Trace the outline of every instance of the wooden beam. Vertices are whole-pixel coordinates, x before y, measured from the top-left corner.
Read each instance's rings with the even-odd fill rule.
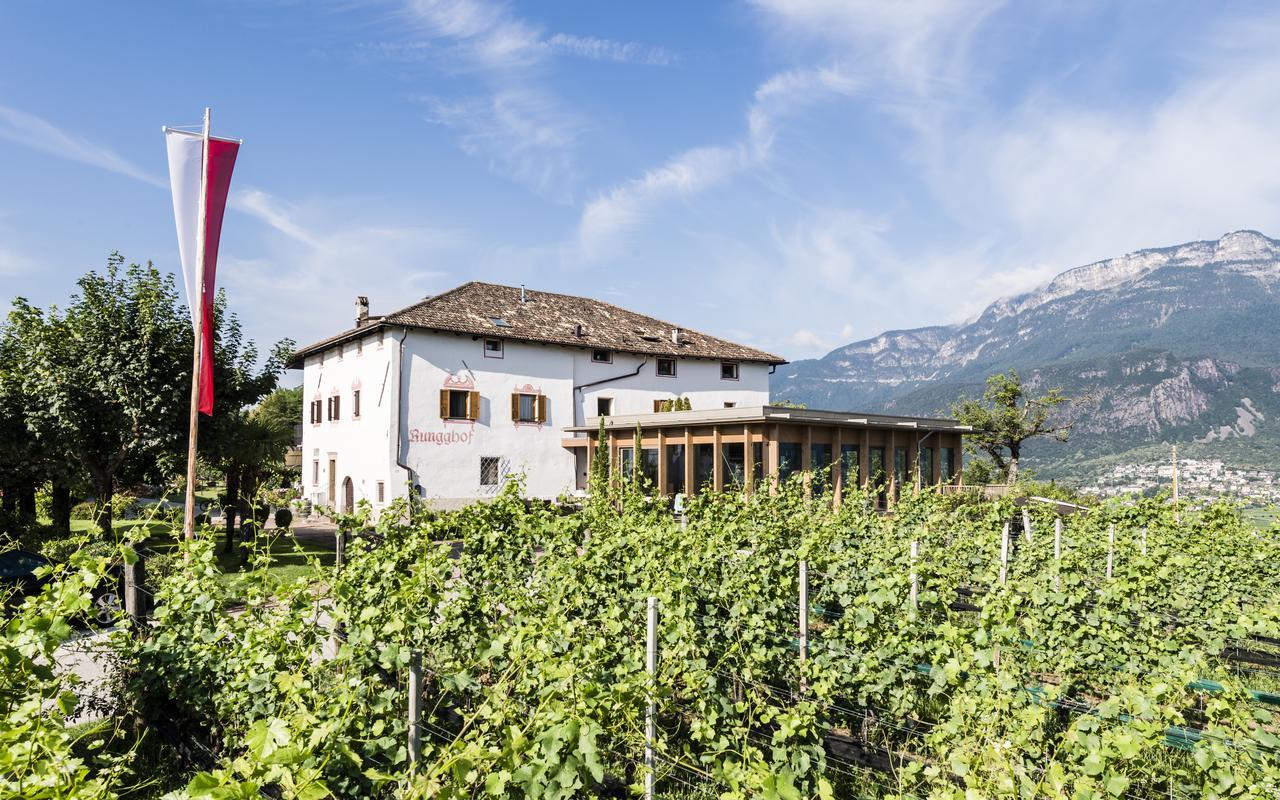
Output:
[[[813,434],[812,424],[805,424],[801,446],[801,467],[803,478],[804,491],[806,496],[811,496],[812,492],[813,474],[812,454]]]
[[[842,453],[842,429],[838,426],[833,429],[832,454],[832,473],[831,478],[833,490],[833,503],[835,508],[839,508],[842,501],[843,491],[843,475],[844,467]]]
[[[898,489],[897,482],[896,445],[896,430],[891,429],[887,451],[888,472],[889,480],[887,506],[891,509],[896,503],[896,494]]]
[[[724,486],[723,453],[723,445],[720,427],[716,426],[713,432],[714,439],[713,446],[713,485],[714,491],[718,493],[723,492]]]
[[[860,446],[858,483],[861,488],[865,489],[869,481],[869,429],[863,428]]]
[[[664,430],[658,429],[658,463],[657,492],[659,496],[667,496],[668,472],[667,466],[668,462],[666,439],[666,435]]]
[[[688,496],[692,496],[696,489],[693,453],[693,437],[691,428],[687,427],[684,430],[684,493]]]
[[[776,495],[778,491],[779,444],[778,440],[779,432],[779,425],[775,423],[772,427],[772,437],[767,426],[765,426],[764,454],[765,462],[765,478],[769,483],[769,491],[771,495]]]
[[[744,480],[744,492],[748,495],[752,494],[753,490],[754,477],[754,463],[752,433],[751,426],[747,423],[744,427],[744,466],[743,470]]]

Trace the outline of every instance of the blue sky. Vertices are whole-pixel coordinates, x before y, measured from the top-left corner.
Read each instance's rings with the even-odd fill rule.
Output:
[[[380,314],[473,278],[593,296],[800,359],[887,329],[959,321],[997,297],[1029,289],[1065,268],[1134,250],[1252,228],[1280,236],[1280,10],[1272,3],[937,0],[763,0],[671,3],[442,1],[83,3],[17,1],[0,4],[0,304],[20,294],[39,304],[65,302],[78,276],[114,251],[176,270],[177,254],[160,126],[198,123],[203,106],[213,106],[215,133],[244,138],[223,238],[218,278],[254,338],[312,341],[349,325],[357,293]]]

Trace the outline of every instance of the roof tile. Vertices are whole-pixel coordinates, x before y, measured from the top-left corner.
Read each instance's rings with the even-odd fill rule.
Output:
[[[594,299],[472,281],[389,314],[375,322],[371,320],[367,327],[382,324],[563,345],[653,355],[763,362],[773,364],[787,363],[776,355],[705,334]],[[291,360],[292,364],[356,331],[352,330],[299,350]],[[672,332],[680,328],[679,344],[673,341]]]

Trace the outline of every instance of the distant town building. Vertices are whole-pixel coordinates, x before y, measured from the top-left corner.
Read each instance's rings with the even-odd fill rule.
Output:
[[[288,366],[303,369],[304,411],[301,453],[304,496],[316,504],[346,511],[365,499],[377,510],[409,491],[446,507],[494,495],[511,476],[521,474],[530,496],[548,498],[585,491],[600,418],[606,418],[612,464],[633,469],[635,428],[642,428],[641,465],[661,492],[672,494],[746,483],[748,488],[766,475],[842,463],[835,489],[856,473],[863,482],[882,472],[902,486],[917,473],[925,483],[951,479],[960,469],[959,429],[954,422],[769,408],[769,375],[783,358],[592,299],[472,281],[384,316],[370,316],[367,299],[359,297],[354,327],[295,352]],[[687,400],[687,411],[667,410]]]

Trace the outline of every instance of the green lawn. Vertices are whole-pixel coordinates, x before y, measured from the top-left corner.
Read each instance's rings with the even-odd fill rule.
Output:
[[[259,546],[267,549],[271,560],[265,578],[269,584],[282,584],[312,574],[308,558],[315,557],[323,570],[332,567],[335,557],[332,547],[326,547],[311,541],[299,540],[271,529],[259,536]],[[145,538],[141,540],[140,548],[147,552],[166,554],[175,550],[182,529],[165,521],[144,518],[113,521],[113,528],[119,538],[138,531],[145,531]],[[230,553],[224,552],[224,528],[206,527],[202,534],[217,541],[217,562],[224,574],[222,581],[237,600],[247,588],[250,567],[241,563],[239,550]],[[96,523],[89,520],[71,520],[72,533],[80,533],[96,529]]]
[[[258,541],[258,546],[267,549],[271,561],[265,577],[268,582],[276,584],[290,582],[313,573],[308,558],[315,557],[323,570],[332,567],[335,557],[334,550],[309,541],[299,540],[288,534],[271,529],[263,532]],[[217,543],[217,561],[224,574],[221,582],[236,596],[240,596],[238,589],[247,588],[245,581],[250,577],[251,565],[242,564],[239,549],[229,553],[224,550],[224,531],[220,528],[211,534],[212,529],[206,528],[203,535],[210,535]],[[153,553],[168,553],[176,548],[180,529],[161,523],[149,523],[149,537],[142,542],[142,547]]]

